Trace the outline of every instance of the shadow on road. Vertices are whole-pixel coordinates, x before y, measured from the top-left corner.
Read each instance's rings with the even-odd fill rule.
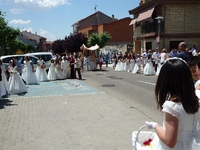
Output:
[[[12,102],[11,100],[2,98],[0,101],[0,109],[4,109],[5,107],[10,106],[16,105],[17,104],[12,104],[13,100]]]

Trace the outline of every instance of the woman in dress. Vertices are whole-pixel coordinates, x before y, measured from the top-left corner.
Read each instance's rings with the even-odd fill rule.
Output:
[[[56,75],[55,68],[55,64],[53,59],[51,59],[49,67],[48,76],[47,74],[48,80],[56,80]]]
[[[39,82],[47,81],[48,80],[46,71],[45,67],[46,69],[45,63],[42,58],[42,56],[40,56],[38,61],[37,62],[36,75]]]
[[[7,92],[8,94],[8,84],[7,75],[5,67],[2,63],[2,61],[0,58],[0,65],[2,72],[1,76],[2,74],[2,79],[3,89],[6,89],[2,91],[2,94],[5,94],[3,95],[2,96],[6,95]],[[3,91],[4,91],[4,92],[3,93]]]
[[[153,75],[154,71],[154,69],[151,56],[153,55],[148,55],[148,57],[146,61],[146,65],[145,65],[143,74],[146,75]]]
[[[8,90],[9,94],[18,94],[27,92],[27,88],[19,74],[17,68],[14,63],[13,60],[10,60],[9,62],[8,71],[10,74],[9,80],[8,83]]]
[[[22,76],[23,80],[27,83],[26,84],[30,85],[28,84],[37,84],[38,82],[38,80],[35,73],[32,61],[30,60],[28,56],[25,56],[24,59],[24,64],[22,72]]]
[[[155,91],[156,100],[158,104],[158,108],[162,109],[164,113],[164,118],[163,127],[155,122],[145,122],[149,129],[154,129],[159,137],[159,141],[152,141],[153,149],[158,150],[200,150],[200,135],[199,137],[200,131],[199,124],[200,122],[199,102],[195,92],[194,84],[190,70],[186,62],[179,58],[171,58],[166,61],[161,68],[160,73],[157,80]]]
[[[61,69],[61,60],[60,59],[56,59],[55,62],[55,67],[56,79],[64,79],[65,78]]]

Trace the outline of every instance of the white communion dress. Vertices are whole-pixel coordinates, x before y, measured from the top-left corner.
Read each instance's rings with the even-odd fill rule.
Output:
[[[56,75],[54,63],[51,63],[49,68],[48,75],[47,76],[49,80],[56,80]]]
[[[24,67],[22,71],[22,76],[23,80],[27,83],[25,84],[37,84],[38,82],[38,80],[36,76],[35,72],[33,72],[32,67],[30,63],[33,63],[30,61],[24,61]]]
[[[16,65],[14,68],[9,66],[10,78],[9,76],[8,86],[8,90],[9,94],[18,94],[22,93],[27,92],[27,88],[23,81],[22,80],[22,79],[16,69],[17,67]]]
[[[143,74],[146,75],[153,75],[154,73],[154,68],[152,63],[151,60],[147,60],[146,63],[146,64],[144,68]]]
[[[165,116],[167,112],[173,116],[177,117],[179,121],[178,131],[177,142],[174,148],[170,148],[160,140],[159,139],[158,143],[155,143],[155,146],[152,142],[153,146],[153,150],[200,150],[200,132],[199,125],[200,119],[199,115],[200,111],[195,114],[188,114],[184,109],[181,102],[176,103],[171,101],[167,101],[163,104],[163,108],[162,110],[164,113],[164,120],[163,124],[165,125]],[[165,128],[166,127],[164,125],[164,130]]]
[[[38,60],[37,63],[38,65],[36,69],[36,74],[38,81],[42,82],[43,81],[47,81],[48,80],[46,70],[47,69],[43,68],[42,67],[44,63],[44,61],[42,60]]]

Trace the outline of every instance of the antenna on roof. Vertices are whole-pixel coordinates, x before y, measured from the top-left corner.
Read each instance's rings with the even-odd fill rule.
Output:
[[[96,11],[96,9],[98,5],[95,5],[94,10],[95,8],[95,13]]]

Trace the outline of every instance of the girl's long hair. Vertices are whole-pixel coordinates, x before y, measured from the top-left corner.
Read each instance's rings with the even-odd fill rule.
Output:
[[[162,109],[162,106],[166,100],[168,95],[174,96],[178,97],[179,100],[182,104],[184,108],[187,113],[193,114],[197,112],[199,108],[199,104],[198,99],[195,93],[195,90],[193,81],[191,73],[189,68],[187,64],[182,60],[178,58],[171,58],[164,63],[160,71],[155,88],[155,94],[158,105],[158,108]]]

